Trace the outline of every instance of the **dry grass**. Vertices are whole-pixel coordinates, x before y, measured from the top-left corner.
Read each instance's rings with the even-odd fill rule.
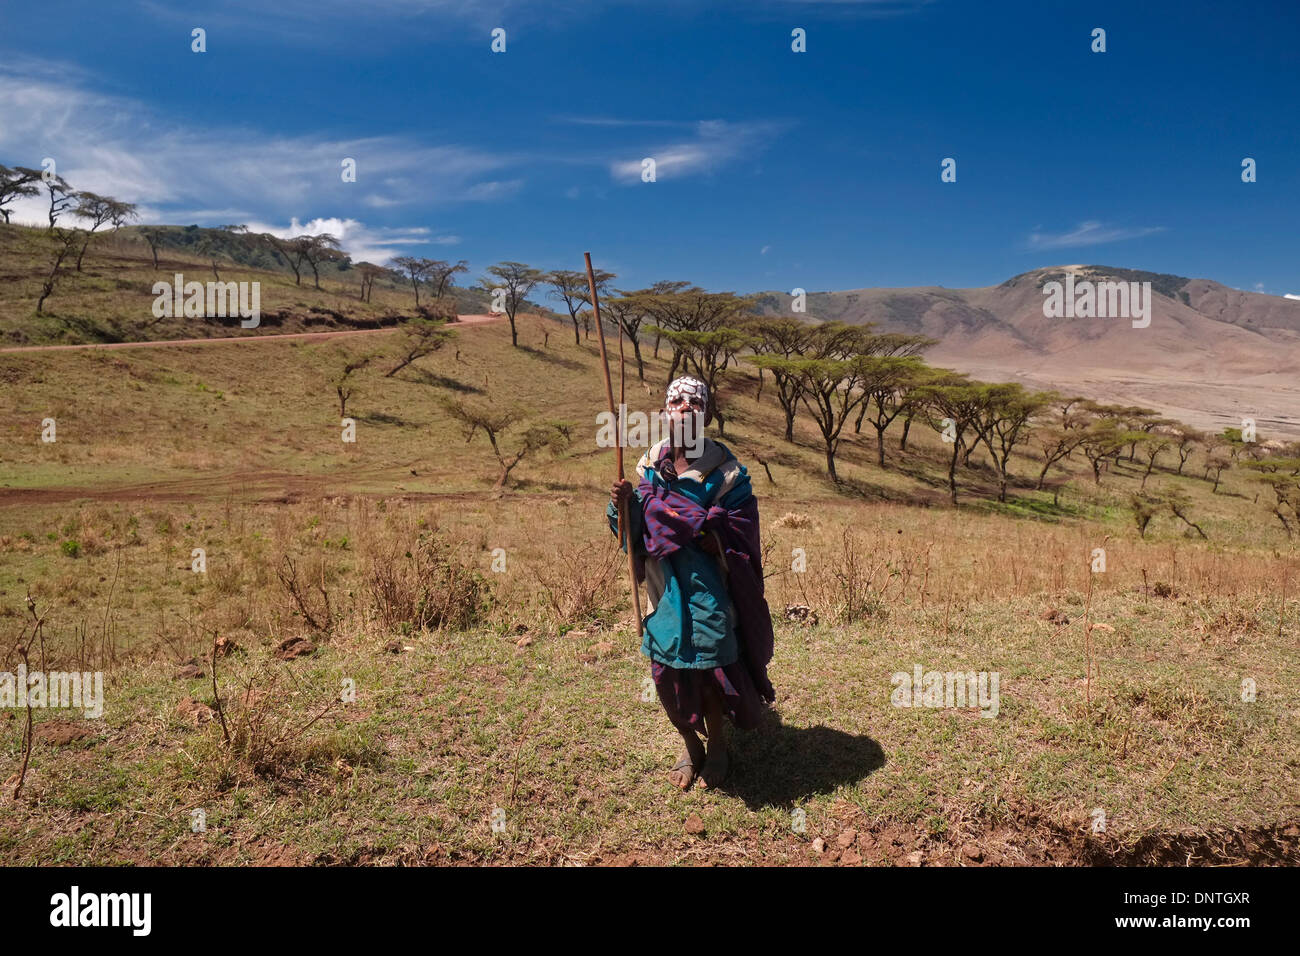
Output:
[[[632,632],[623,566],[604,517],[611,456],[593,445],[601,391],[594,350],[522,330],[529,351],[510,349],[507,329],[485,325],[392,379],[359,378],[357,445],[341,444],[329,378],[337,351],[275,342],[252,363],[236,347],[4,357],[0,518],[0,669],[10,667],[26,590],[46,609],[45,666],[107,671],[106,716],[69,744],[36,743],[22,800],[0,816],[0,858],[8,862],[628,862],[803,862],[843,858],[842,835],[865,862],[957,863],[972,840],[990,862],[1294,861],[1300,708],[1292,675],[1300,671],[1300,561],[1244,476],[1230,472],[1217,496],[1200,477],[1162,475],[1188,492],[1209,544],[1158,518],[1141,541],[1122,507],[1142,474],[1121,462],[1097,486],[1073,463],[1059,501],[1019,485],[1005,507],[991,501],[992,475],[980,465],[961,473],[963,507],[946,506],[941,444],[921,429],[878,470],[872,438],[848,440],[841,459],[844,484],[831,486],[807,423],[754,480],[762,511],[769,605],[809,604],[820,624],[780,623],[772,675],[780,696],[767,727],[734,739],[735,774],[723,792],[672,795],[662,778],[675,753],[674,731],[642,693],[647,669]],[[493,495],[494,462],[438,412],[439,396],[469,392],[544,405],[547,416],[592,424],[592,441],[521,472],[517,491]],[[1000,716],[890,706],[891,675],[913,668],[1000,672]],[[729,387],[729,444],[746,463],[779,432],[779,413],[742,374]],[[222,705],[235,738],[176,713],[183,699]],[[186,661],[209,662],[214,632],[242,650],[216,660],[218,680],[177,676]],[[17,764],[22,727],[0,714],[0,764]],[[59,416],[60,442],[41,446],[32,436],[44,415]],[[282,644],[309,637],[317,649],[290,662],[275,658]],[[209,833],[190,833],[188,810],[206,808]],[[1092,549],[1105,545],[1106,573],[1090,574]],[[1090,834],[1090,813],[1105,809],[1107,833]],[[207,574],[191,572],[192,549],[206,549]],[[685,833],[687,814],[702,816],[705,836]],[[807,833],[791,831],[793,809],[806,811]],[[495,809],[507,812],[504,835],[489,825]],[[355,703],[337,700],[346,680],[358,690]],[[1256,700],[1241,699],[1244,679],[1256,682]],[[832,849],[818,857],[809,844],[820,835]],[[648,361],[657,389],[667,363]]]

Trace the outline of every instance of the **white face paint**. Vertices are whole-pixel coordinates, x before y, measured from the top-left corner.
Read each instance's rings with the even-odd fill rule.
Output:
[[[671,404],[665,408],[664,414],[667,419],[668,433],[673,447],[685,449],[687,456],[691,458],[698,457],[702,450],[702,442],[704,431],[704,411],[684,398]]]
[[[688,457],[697,457],[702,452],[705,420],[708,404],[708,389],[704,383],[691,377],[682,377],[673,381],[668,388],[664,413],[667,419],[672,447],[685,449]]]

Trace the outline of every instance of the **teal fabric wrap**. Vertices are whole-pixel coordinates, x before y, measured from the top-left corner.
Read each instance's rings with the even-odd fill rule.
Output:
[[[642,654],[660,664],[679,669],[707,670],[732,664],[740,658],[732,603],[719,560],[695,545],[685,547],[662,559],[647,557],[644,545],[644,513],[639,492],[629,502],[630,539],[638,556],[649,561],[659,560],[664,579],[664,592],[644,622]],[[682,476],[667,486],[707,509],[713,503],[732,508],[751,494],[749,479],[742,466],[742,476],[722,501],[713,501],[724,480],[723,468],[714,468],[701,482]],[[617,531],[617,512],[612,502],[605,509],[611,530]],[[651,468],[640,475],[660,487],[668,484]],[[729,451],[726,459],[734,460]]]

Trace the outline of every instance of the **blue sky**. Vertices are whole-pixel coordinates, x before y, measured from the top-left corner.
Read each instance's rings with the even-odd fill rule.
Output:
[[[933,0],[740,0],[706,4],[678,2],[464,3],[457,0],[231,0],[197,3],[130,0],[25,4],[0,0],[0,164],[36,166],[49,155],[73,185],[140,203],[150,221],[212,225],[239,222],[277,231],[335,231],[357,259],[407,254],[470,260],[473,275],[502,258],[548,268],[580,268],[586,250],[627,289],[670,278],[741,291],[926,285],[983,286],[1045,264],[1101,263],[1202,277],[1273,294],[1300,293],[1300,4],[1284,0],[1251,4]],[[657,182],[640,182],[644,157],[657,158]],[[357,160],[357,183],[341,182],[342,158]],[[1256,159],[1258,182],[1241,182],[1242,158]],[[207,53],[190,52],[194,27],[206,29]],[[807,30],[807,53],[791,52],[794,27]],[[1106,29],[1107,52],[1090,52],[1094,27]],[[494,27],[506,29],[506,53],[490,51]],[[957,162],[957,182],[940,182],[940,162]]]

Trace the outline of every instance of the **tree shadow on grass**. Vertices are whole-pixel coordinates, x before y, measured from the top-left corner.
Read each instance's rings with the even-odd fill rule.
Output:
[[[759,729],[752,731],[737,731],[733,736],[730,748],[732,767],[728,779],[720,789],[743,800],[751,811],[767,807],[790,808],[812,796],[832,792],[838,787],[857,783],[885,765],[886,757],[880,745],[869,736],[852,734],[821,725],[807,728],[784,725],[775,710],[768,710]]]
[[[582,363],[572,359],[565,358],[547,350],[541,350],[525,345],[520,345],[519,349],[535,358],[575,371],[586,371],[586,366]]]
[[[836,493],[842,497],[857,499],[862,498],[879,500],[912,506],[929,507],[944,503],[944,496],[933,490],[922,489],[909,491],[901,490],[854,477],[841,477],[840,482],[833,487]]]
[[[423,384],[446,389],[460,393],[483,394],[483,389],[456,379],[418,368],[414,373],[407,376],[408,380],[418,384]]]
[[[393,425],[401,427],[413,427],[417,424],[409,420],[382,412],[372,412],[364,414],[355,414],[353,417],[357,420],[374,424]]]

